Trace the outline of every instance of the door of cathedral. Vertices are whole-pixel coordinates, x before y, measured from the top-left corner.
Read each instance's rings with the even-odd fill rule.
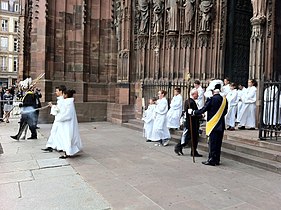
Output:
[[[251,26],[250,20],[252,16],[252,9],[251,0],[233,0],[228,2],[227,8],[228,14],[226,29],[227,28],[226,42],[225,59],[225,70],[224,68],[225,77],[229,77],[231,81],[245,85],[247,84],[247,80],[249,75],[249,64],[250,48]]]

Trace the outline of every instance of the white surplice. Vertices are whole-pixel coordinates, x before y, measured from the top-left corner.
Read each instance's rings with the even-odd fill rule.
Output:
[[[241,110],[240,126],[246,126],[252,128],[254,128],[256,124],[256,96],[257,88],[254,86],[250,87],[248,87],[242,99],[243,104]]]
[[[244,87],[243,87],[241,91],[240,88],[237,92],[238,94],[238,98],[237,113],[237,117],[236,122],[239,122],[241,118],[241,109],[243,104],[242,99],[244,95],[245,94],[247,89]]]
[[[180,120],[182,113],[182,108],[183,104],[182,97],[179,93],[178,95],[174,96],[171,102],[169,112],[168,110],[167,117],[167,127],[170,128],[179,128],[180,126]]]
[[[74,98],[67,98],[63,100],[61,111],[60,109],[61,114],[56,117],[55,121],[58,122],[58,130],[57,135],[61,140],[62,145],[62,150],[66,152],[66,155],[73,155],[80,151],[82,149],[82,145],[80,136],[79,131],[77,118],[74,103]]]
[[[197,89],[198,95],[198,97],[195,101],[198,107],[198,109],[199,109],[203,108],[205,102],[204,99],[204,91],[202,87],[200,86],[198,88],[194,88],[196,91]]]
[[[157,141],[161,140],[168,139],[170,138],[170,134],[169,130],[167,126],[167,122],[166,115],[168,111],[168,103],[166,98],[165,97],[163,98],[158,100],[157,103],[157,104],[154,110],[154,119],[152,136],[150,140],[155,141]]]
[[[228,111],[226,116],[225,117],[226,121],[226,125],[231,127],[235,127],[236,114],[238,101],[238,94],[236,89],[232,90],[230,90],[227,95],[226,98],[228,102]]]
[[[57,134],[58,130],[58,125],[60,124],[56,121],[57,115],[58,117],[61,113],[60,111],[62,107],[63,100],[64,100],[63,96],[59,96],[58,98],[57,96],[57,105],[52,105],[50,114],[55,116],[55,119],[52,126],[50,133],[50,135],[47,142],[46,147],[46,148],[50,147],[54,149],[61,150],[62,150],[61,141],[61,139],[59,139]]]
[[[278,92],[278,87],[274,85],[274,86],[267,87],[264,91],[264,100],[263,123],[266,125],[274,125],[278,124],[277,115],[279,111],[278,103],[278,99],[279,95]],[[279,103],[281,103],[280,101]]]
[[[222,88],[222,94],[220,95],[224,96],[228,96],[226,95],[231,91],[230,86],[228,83],[226,86],[225,84]]]
[[[153,127],[154,119],[154,110],[156,106],[156,104],[151,104],[149,105],[147,110],[145,110],[142,120],[144,121],[144,137],[148,140],[150,140],[152,136]]]

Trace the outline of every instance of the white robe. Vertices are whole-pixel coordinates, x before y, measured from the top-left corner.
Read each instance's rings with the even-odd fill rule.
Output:
[[[242,99],[243,104],[241,109],[241,113],[240,126],[246,126],[252,128],[254,128],[256,124],[256,96],[257,88],[253,86],[248,88],[247,89]]]
[[[167,127],[170,128],[179,128],[180,126],[180,120],[182,113],[182,108],[183,104],[182,97],[179,93],[179,95],[174,96],[171,102],[169,112],[168,110],[167,117]]]
[[[154,119],[154,110],[156,106],[156,104],[153,104],[149,105],[147,110],[145,110],[144,115],[142,119],[144,122],[144,137],[148,140],[150,140],[152,136],[153,127]]]
[[[163,98],[158,100],[157,103],[157,104],[154,110],[154,120],[152,136],[150,140],[155,141],[157,141],[170,138],[170,134],[169,130],[167,126],[167,122],[166,115],[168,111],[168,103],[166,98],[165,97]]]
[[[236,122],[239,122],[241,118],[241,109],[243,104],[242,99],[247,89],[246,89],[244,86],[242,90],[238,90],[237,92],[238,94],[238,98],[237,113],[237,117]]]
[[[204,104],[204,91],[202,87],[200,85],[197,89],[195,88],[198,92],[198,97],[195,101],[198,107],[198,109],[199,109],[203,108]]]
[[[54,120],[59,123],[57,136],[62,140],[62,150],[66,152],[66,155],[73,155],[79,152],[82,148],[81,137],[80,139],[78,124],[75,108],[74,103],[74,98],[67,98],[63,100],[61,111],[60,109],[61,114],[57,116],[58,117]]]
[[[279,111],[278,102],[278,87],[276,86],[269,86],[271,87],[267,87],[264,91],[264,104],[263,119],[263,123],[266,125],[275,125],[278,123],[277,120],[277,115]]]
[[[225,116],[226,121],[226,125],[231,127],[235,127],[236,114],[238,101],[238,94],[236,89],[232,90],[229,91],[226,97],[226,98],[228,102],[228,111],[226,117]]]
[[[59,96],[58,98],[57,96],[57,105],[54,105],[52,106],[50,114],[55,116],[55,119],[50,132],[50,135],[47,142],[46,147],[46,148],[50,147],[54,149],[61,150],[62,150],[61,141],[57,134],[58,130],[59,123],[56,120],[56,119],[61,113],[60,111],[62,107],[63,100],[64,100],[63,96]]]
[[[225,84],[222,88],[222,93],[223,95],[221,96],[227,96],[227,94],[231,91],[230,86],[228,83],[226,86]]]

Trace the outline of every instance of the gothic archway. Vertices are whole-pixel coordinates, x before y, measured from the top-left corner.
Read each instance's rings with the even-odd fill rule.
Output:
[[[250,47],[251,29],[251,25],[250,20],[252,16],[252,9],[251,0],[232,0],[227,2],[227,22],[226,27],[227,31],[226,36],[225,62],[224,69],[224,73],[225,77],[229,77],[231,81],[242,84],[246,85],[249,74],[249,65]]]

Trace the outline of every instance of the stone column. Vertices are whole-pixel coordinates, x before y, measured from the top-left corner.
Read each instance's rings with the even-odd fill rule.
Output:
[[[195,75],[196,78],[200,78],[204,80],[206,79],[207,63],[207,49],[209,42],[209,32],[205,31],[206,32],[201,32],[198,34],[198,38],[199,56],[198,54],[199,60],[198,58],[199,65],[198,74],[200,75]]]
[[[251,19],[252,29],[252,33],[250,45],[250,52],[249,73],[249,78],[258,80],[259,81],[262,79],[264,70],[264,65],[265,59],[264,61],[265,47],[265,35],[264,37],[265,31],[265,21],[266,21],[265,17],[256,17],[258,18],[253,18]]]
[[[174,34],[169,33],[166,37],[166,38],[168,42],[168,52],[170,59],[169,65],[168,68],[169,73],[168,78],[169,80],[173,80],[174,78],[173,72],[177,72],[175,59],[175,48],[177,47],[178,39],[178,35],[174,33]],[[177,76],[176,77],[177,79]]]
[[[181,38],[181,48],[183,49],[183,53],[182,58],[183,58],[183,62],[181,62],[181,65],[180,70],[182,70],[182,77],[184,78],[187,73],[192,73],[193,76],[194,74],[194,72],[191,72],[191,51],[194,34],[195,33],[190,32],[190,33],[183,34]]]

